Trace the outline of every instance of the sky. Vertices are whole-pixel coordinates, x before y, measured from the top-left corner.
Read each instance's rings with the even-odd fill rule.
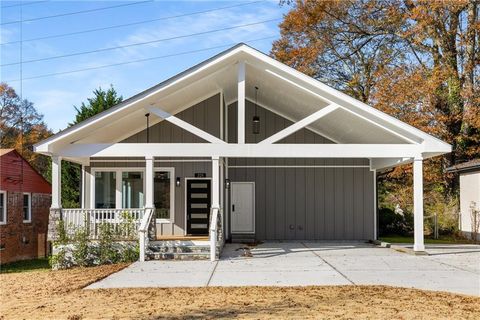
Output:
[[[74,106],[78,106],[92,96],[93,90],[100,87],[105,89],[113,85],[119,94],[127,98],[156,84],[240,42],[244,42],[265,53],[269,53],[273,41],[279,38],[279,24],[288,7],[279,5],[278,1],[261,1],[255,0],[231,1],[54,1],[26,0],[22,1],[1,1],[0,12],[0,80],[9,84],[25,99],[33,102],[38,111],[43,114],[46,124],[55,132],[64,128],[73,121],[76,113]]]

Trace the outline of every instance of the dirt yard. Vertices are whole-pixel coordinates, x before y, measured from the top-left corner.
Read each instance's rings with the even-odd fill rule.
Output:
[[[1,292],[0,319],[158,319],[162,318],[175,319],[233,318],[264,319],[294,318],[299,319],[313,318],[398,319],[480,319],[480,298],[458,295],[454,294],[377,286],[299,287],[282,288],[278,287],[208,288],[81,290],[87,285],[125,267],[125,265],[116,265],[63,271],[33,272],[1,274],[0,279]]]

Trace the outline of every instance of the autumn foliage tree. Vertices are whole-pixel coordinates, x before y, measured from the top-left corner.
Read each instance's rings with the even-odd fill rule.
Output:
[[[46,178],[49,179],[49,159],[32,151],[32,145],[46,138],[52,134],[43,121],[43,115],[39,114],[35,108],[32,102],[25,99],[21,99],[12,87],[5,83],[0,83],[0,144],[1,148],[14,148],[38,171]]]
[[[388,0],[334,1],[299,1],[282,1],[291,8],[280,25],[281,37],[273,45],[271,53],[275,58],[397,118],[431,134],[451,144],[454,150],[451,154],[426,161],[425,178],[427,192],[439,192],[446,196],[455,192],[455,183],[451,176],[445,174],[444,169],[448,166],[480,156],[480,41],[479,0],[441,1]],[[388,174],[386,182],[390,189],[386,192],[397,196],[410,187],[410,166],[403,166]]]

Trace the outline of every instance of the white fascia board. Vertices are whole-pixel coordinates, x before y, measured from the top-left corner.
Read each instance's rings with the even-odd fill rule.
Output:
[[[370,169],[373,170],[379,170],[391,168],[400,165],[409,163],[413,161],[413,158],[405,157],[407,158],[379,158],[371,159],[370,164]]]
[[[34,145],[34,152],[48,152],[48,146],[77,132],[102,120],[129,108],[133,105],[140,103],[163,91],[184,81],[207,69],[212,67],[216,64],[218,64],[241,51],[242,46],[239,47],[228,52],[228,51],[209,62],[190,72],[186,72],[186,74],[172,81],[167,83],[156,90],[147,93],[142,96],[142,92],[138,98],[136,98],[124,105],[121,102],[118,107],[113,107],[98,115],[84,121],[78,125],[66,129]]]
[[[247,144],[183,143],[118,143],[116,144],[73,144],[58,151],[58,155],[73,157],[210,157],[214,156],[227,157],[262,158],[396,158],[421,156],[422,147],[418,145],[406,144],[334,144]]]
[[[176,117],[161,109],[157,107],[147,107],[146,109],[152,113],[177,126],[211,143],[226,144],[224,141],[214,136],[207,132],[200,129],[181,119]]]
[[[339,108],[339,106],[335,104],[329,105],[321,109],[306,117],[299,121],[295,122],[291,125],[284,129],[267,138],[260,142],[260,144],[272,144],[279,141],[288,136],[307,126],[323,117],[329,114]]]
[[[241,48],[268,65],[276,68],[281,71],[302,81],[309,84],[309,85],[344,101],[350,105],[365,111],[377,117],[418,137],[419,139],[424,140],[437,145],[435,142],[443,144],[445,148],[449,144],[416,128],[362,102],[349,96],[344,93],[337,90],[286,65],[254,49],[247,46]],[[326,101],[331,100],[317,93],[316,94]]]

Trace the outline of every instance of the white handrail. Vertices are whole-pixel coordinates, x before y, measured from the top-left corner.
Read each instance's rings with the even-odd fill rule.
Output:
[[[217,207],[212,207],[211,210],[210,234],[210,258],[211,262],[216,260],[218,233],[218,225],[219,213],[220,209]]]
[[[142,218],[138,232],[139,234],[139,261],[144,262],[145,260],[145,255],[146,247],[147,243],[148,231],[152,216],[155,211],[154,209],[149,208],[144,210],[146,211],[145,212]]]
[[[143,218],[144,214],[144,208],[138,208],[112,209],[109,208],[103,209],[92,209],[68,208],[66,209],[61,209],[61,218],[64,224],[65,232],[69,235],[73,235],[78,228],[86,228],[90,239],[98,239],[99,235],[99,226],[104,223],[110,224],[117,232],[125,222],[132,221],[135,234],[137,232],[140,222]],[[123,231],[122,234],[116,234],[117,237],[127,240],[130,236],[129,229]]]

